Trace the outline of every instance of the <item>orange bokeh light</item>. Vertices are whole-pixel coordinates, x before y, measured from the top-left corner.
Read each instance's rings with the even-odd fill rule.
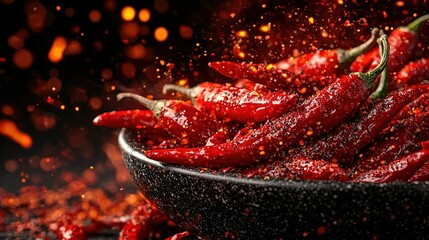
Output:
[[[138,14],[138,17],[141,22],[148,22],[150,20],[151,14],[149,10],[145,8],[144,8],[140,10]]]
[[[160,42],[161,42],[165,41],[168,37],[168,30],[164,27],[159,27],[155,30],[154,35],[155,39]]]
[[[127,6],[123,8],[121,12],[121,16],[124,21],[130,21],[134,19],[136,14],[136,12],[134,8],[130,6]]]
[[[22,147],[27,149],[31,147],[33,142],[31,136],[26,133],[21,131],[13,121],[8,120],[2,119],[4,120],[0,120],[0,134],[1,134],[9,138],[17,143],[22,146]]]
[[[64,37],[60,36],[59,36],[55,38],[51,48],[48,54],[48,59],[52,62],[56,63],[62,60],[63,56],[63,54],[67,46],[67,41]]]
[[[179,28],[179,30],[181,37],[185,39],[189,39],[192,38],[193,34],[193,30],[190,26],[182,25]]]
[[[92,22],[96,23],[100,21],[102,17],[100,11],[96,10],[91,10],[89,14],[89,18]]]
[[[16,66],[22,69],[27,69],[32,65],[33,61],[33,56],[31,52],[29,50],[25,49],[18,49],[13,55],[13,61]]]

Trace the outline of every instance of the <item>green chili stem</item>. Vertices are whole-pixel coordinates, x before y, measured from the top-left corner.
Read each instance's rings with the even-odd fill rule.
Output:
[[[377,38],[379,37],[382,32],[379,28],[374,28],[371,32],[371,38],[362,44],[349,50],[338,49],[338,60],[339,64],[346,68],[360,55],[372,49],[377,42]]]
[[[413,21],[413,22],[409,24],[404,28],[406,28],[411,31],[417,32],[422,25],[427,21],[429,20],[429,14],[426,14]]]
[[[370,71],[366,73],[357,73],[359,77],[363,79],[368,88],[371,89],[373,88],[375,79],[377,78],[387,65],[389,59],[390,53],[390,49],[389,44],[387,40],[387,35],[383,34],[377,41],[382,52],[380,63],[373,69]]]

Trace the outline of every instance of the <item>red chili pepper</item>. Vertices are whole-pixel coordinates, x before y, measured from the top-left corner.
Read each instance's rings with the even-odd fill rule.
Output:
[[[359,46],[348,50],[342,49],[321,50],[311,53],[307,53],[298,57],[286,59],[275,64],[276,67],[298,74],[305,73],[303,74],[320,76],[329,75],[335,75],[339,76],[343,75],[357,57],[371,49],[376,45],[376,40],[380,34],[380,30],[378,28],[374,28],[371,33],[371,38]]]
[[[416,171],[429,161],[429,149],[426,147],[419,151],[408,155],[404,157],[397,160],[391,162],[385,165],[380,166],[376,169],[367,171],[353,178],[351,182],[376,182],[380,183],[383,182],[402,181],[406,181],[416,173]]]
[[[235,83],[234,81],[234,86],[238,88],[243,88],[251,91],[266,92],[270,90],[264,85],[247,79],[241,78],[243,79],[238,79]]]
[[[316,92],[322,89],[331,83],[337,80],[337,77],[333,75],[319,75],[299,74],[295,74],[285,70],[283,70],[271,64],[267,65],[263,64],[253,64],[244,62],[240,63],[223,61],[219,62],[213,62],[209,63],[209,66],[224,76],[236,79],[248,79],[254,82],[265,85],[271,89],[277,90],[280,89],[299,94],[305,97],[313,95]]]
[[[426,161],[423,165],[423,166],[418,169],[413,175],[413,176],[408,179],[409,182],[414,182],[429,181],[429,161]],[[423,150],[429,151],[429,141],[428,141],[421,143]]]
[[[245,123],[248,122],[262,122],[279,116],[287,112],[293,108],[298,100],[298,96],[294,94],[289,94],[282,91],[274,92],[261,92],[242,89],[236,87],[208,82],[200,84],[193,88],[188,89],[177,85],[168,84],[164,86],[163,92],[174,90],[179,92],[191,98],[195,106],[202,111],[212,114],[219,118],[229,121]]]
[[[171,101],[163,100],[151,100],[135,94],[129,93],[121,93],[117,96],[119,100],[125,97],[128,97],[137,100],[154,112],[154,114],[158,119],[158,127],[165,130],[173,136],[181,141],[181,143],[190,146],[201,146],[205,145],[205,141],[218,130],[218,123],[216,119],[203,112],[196,109],[196,108],[181,101],[169,100]]]
[[[407,111],[405,115],[403,110],[398,114],[402,116],[399,120],[396,116],[392,122],[397,123],[392,127],[388,127],[384,134],[379,137],[372,145],[368,147],[369,151],[368,150],[364,156],[361,156],[357,163],[353,168],[351,174],[356,175],[369,170],[374,169],[381,165],[386,164],[411,152],[418,150],[419,145],[418,143],[422,141],[429,140],[429,135],[426,134],[429,132],[429,108],[423,109],[417,108]],[[425,102],[424,106],[428,106],[427,104],[429,94],[423,94],[423,95],[410,104],[414,104],[420,102]],[[408,109],[406,106],[404,109]]]
[[[139,205],[138,208],[133,211],[131,215],[131,219],[127,222],[125,224],[122,228],[119,235],[119,240],[139,240],[148,239],[149,234],[154,228],[156,226],[163,222],[167,221],[168,217],[164,214],[160,213],[158,209],[155,208],[150,205]]]
[[[266,158],[282,150],[289,148],[303,139],[317,137],[329,131],[337,126],[345,119],[352,114],[357,111],[362,104],[370,95],[374,80],[383,70],[386,65],[389,54],[389,48],[386,35],[381,36],[381,46],[383,50],[383,57],[379,66],[373,70],[367,73],[353,73],[345,76],[308,99],[294,110],[266,123],[260,128],[242,137],[223,144],[198,148],[182,148],[166,150],[150,150],[146,151],[146,155],[150,158],[164,162],[191,166],[216,168],[249,165],[258,162],[261,158]]]
[[[181,240],[189,236],[191,234],[187,231],[183,231],[185,232],[178,233],[172,236],[165,239],[166,240]]]
[[[396,74],[393,79],[389,85],[389,92],[407,86],[416,84],[421,82],[425,80],[429,80],[429,58],[423,58],[419,60],[409,63]]]
[[[429,14],[421,17],[406,26],[399,27],[392,31],[388,38],[389,44],[391,48],[391,52],[389,60],[388,67],[392,73],[399,71],[407,62],[412,55],[412,53],[415,48],[417,44],[417,32],[424,23],[429,20]],[[380,59],[378,52],[378,50],[374,49],[367,53],[360,56],[354,61],[350,67],[351,71],[356,72],[361,72],[370,69],[379,63]]]
[[[342,125],[326,136],[302,149],[298,149],[298,156],[303,157],[307,157],[313,159],[320,159],[343,162],[350,160],[356,154],[373,140],[388,124],[392,119],[401,109],[424,93],[429,91],[429,85],[422,85],[409,87],[393,93],[378,102],[369,112],[350,122],[343,123]]]
[[[276,179],[280,178],[289,179],[324,180],[334,180],[343,182],[349,180],[346,171],[342,167],[335,163],[333,163],[323,160],[315,160],[304,158],[288,159],[290,158],[283,158],[273,162],[266,164],[265,163],[239,170],[240,173],[245,175],[249,178],[256,176],[262,177],[265,179]]]
[[[125,128],[134,130],[141,129],[153,129],[156,123],[157,123],[157,119],[151,110],[147,110],[134,109],[132,110],[123,110],[107,112],[101,114],[94,118],[93,123],[94,125],[99,126],[115,128]]]

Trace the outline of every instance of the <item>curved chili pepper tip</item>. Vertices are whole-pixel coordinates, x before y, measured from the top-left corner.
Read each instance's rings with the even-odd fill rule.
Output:
[[[374,82],[377,77],[384,69],[387,65],[389,59],[390,53],[390,49],[389,44],[387,40],[387,34],[383,34],[377,41],[383,54],[381,55],[381,59],[379,64],[373,69],[365,73],[359,72],[355,73],[365,82],[366,86],[370,89],[372,89],[374,85]]]
[[[339,49],[337,49],[338,59],[338,63],[342,65],[346,68],[360,55],[372,49],[377,42],[377,38],[384,33],[383,32],[383,31],[378,28],[373,28],[371,32],[371,38],[362,44],[349,50]]]
[[[117,96],[117,100],[119,101],[123,99],[124,98],[130,98],[135,100],[141,103],[146,107],[152,111],[157,118],[160,116],[161,111],[164,106],[166,101],[164,100],[151,100],[139,95],[131,93],[119,93]]]
[[[426,14],[413,21],[413,22],[409,24],[404,28],[406,28],[411,31],[417,32],[422,25],[427,21],[429,20],[429,14]]]

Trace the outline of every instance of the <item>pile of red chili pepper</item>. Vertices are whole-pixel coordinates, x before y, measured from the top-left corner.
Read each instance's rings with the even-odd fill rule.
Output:
[[[356,48],[320,50],[270,64],[224,61],[212,62],[208,65],[228,80],[226,84],[205,82],[191,88],[169,84],[164,86],[164,93],[176,93],[183,100],[151,100],[132,93],[120,93],[117,99],[131,98],[142,103],[145,108],[134,110],[124,110],[105,113],[94,119],[94,125],[130,129],[136,131],[148,157],[165,163],[196,167],[228,170],[233,169],[250,177],[348,181],[360,182],[425,181],[429,179],[429,83],[429,58],[415,59],[418,31],[429,19],[429,15],[424,15],[405,26],[396,28],[388,36],[375,27],[369,39]]]

